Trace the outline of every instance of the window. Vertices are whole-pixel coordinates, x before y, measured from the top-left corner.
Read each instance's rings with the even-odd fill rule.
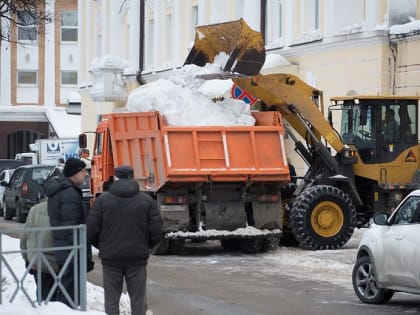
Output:
[[[17,80],[18,85],[21,84],[32,85],[36,85],[37,83],[37,71],[33,70],[35,71],[28,70],[30,71],[21,70],[18,70]]]
[[[275,32],[274,36],[277,38],[281,38],[282,36],[283,31],[282,28],[282,22],[283,8],[282,1],[278,0],[276,3],[275,14]]]
[[[97,133],[96,136],[96,143],[94,153],[94,155],[97,155],[102,154],[103,135],[103,133]]]
[[[70,10],[66,11],[63,11],[61,15],[61,41],[64,42],[74,42],[78,40],[78,20],[77,11],[75,10]]]
[[[61,71],[61,85],[77,85],[78,77],[77,71]]]
[[[413,196],[405,201],[403,205],[400,207],[393,220],[393,224],[401,224],[418,223],[419,218],[420,206],[420,197],[416,196]]]
[[[36,13],[32,11],[18,11],[17,13],[18,35],[18,40],[27,40],[36,41],[37,39],[37,23],[38,17]]]

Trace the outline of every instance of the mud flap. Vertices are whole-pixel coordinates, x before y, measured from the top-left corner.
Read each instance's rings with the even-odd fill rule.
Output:
[[[224,52],[229,56],[224,66],[223,71],[243,74],[253,76],[259,73],[265,61],[265,51],[264,40],[261,33],[253,30],[247,24],[242,18],[240,20],[196,27],[196,32],[194,44],[184,64],[194,64],[198,66],[204,66],[208,63],[213,63],[216,56]]]
[[[216,202],[214,203],[208,202],[203,204],[205,209],[205,226],[207,230],[211,229],[232,231],[240,227],[246,227],[246,214],[243,208],[243,202]]]

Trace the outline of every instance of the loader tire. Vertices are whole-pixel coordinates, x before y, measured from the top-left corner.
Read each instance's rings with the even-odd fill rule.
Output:
[[[356,212],[352,202],[348,195],[337,187],[325,185],[317,185],[309,188],[298,196],[296,198],[292,206],[290,219],[295,237],[298,242],[300,247],[313,250],[330,249],[336,249],[342,247],[349,240],[353,233],[356,222]]]

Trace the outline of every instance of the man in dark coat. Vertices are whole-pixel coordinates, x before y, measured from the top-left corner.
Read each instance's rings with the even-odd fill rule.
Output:
[[[85,224],[86,220],[86,211],[82,197],[82,192],[79,186],[83,183],[87,175],[86,164],[82,161],[76,158],[71,158],[66,161],[63,172],[63,176],[51,178],[44,186],[45,193],[48,197],[48,213],[51,227]],[[74,278],[75,280],[73,259],[70,264],[66,269],[62,277],[61,281],[65,289],[73,301],[75,301],[74,288]],[[56,247],[73,246],[73,232],[70,228],[65,230],[54,230],[53,233],[54,244]],[[69,250],[61,250],[55,252],[56,260],[61,270],[70,252]],[[64,295],[59,295],[58,300],[72,307],[77,307],[77,305],[71,303]],[[91,259],[91,251],[89,245],[87,249],[88,255],[88,271],[94,268]]]
[[[139,185],[132,179],[134,175],[133,170],[130,166],[120,166],[115,169],[114,183],[110,186],[109,190],[97,198],[88,215],[87,222],[88,238],[92,245],[99,249],[99,257],[102,263],[104,292],[105,296],[105,313],[109,315],[119,314],[119,303],[122,291],[124,278],[126,282],[131,304],[131,314],[136,315],[145,314],[146,308],[145,302],[146,284],[146,267],[149,256],[149,250],[158,243],[162,235],[162,219],[157,209],[156,202],[148,195],[139,191]]]

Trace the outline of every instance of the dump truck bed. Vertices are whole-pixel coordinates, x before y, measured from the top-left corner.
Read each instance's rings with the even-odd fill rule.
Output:
[[[256,119],[256,126],[221,126],[201,127],[191,126],[183,127],[166,125],[162,116],[157,112],[142,112],[140,113],[121,113],[104,115],[103,120],[109,124],[113,154],[114,166],[130,164],[134,169],[135,177],[143,191],[157,191],[166,184],[170,183],[174,184],[185,182],[208,182],[269,181],[286,182],[290,180],[284,141],[284,129],[280,114],[276,112],[266,112],[252,113]]]

